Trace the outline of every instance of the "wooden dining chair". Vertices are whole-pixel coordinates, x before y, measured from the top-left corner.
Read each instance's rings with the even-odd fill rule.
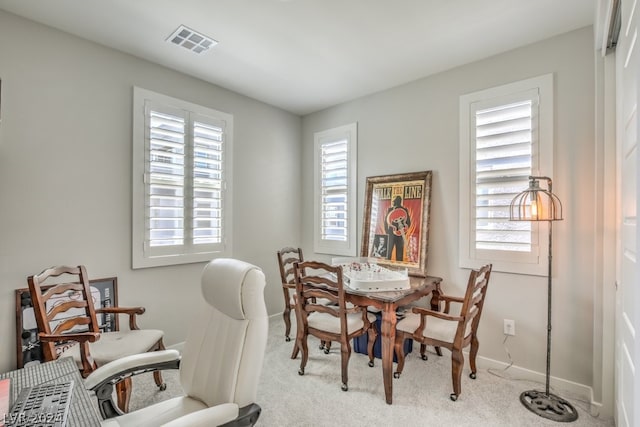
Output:
[[[293,267],[295,262],[300,262],[304,261],[303,253],[301,248],[286,247],[276,252],[277,256],[284,298],[284,306],[283,317],[285,324],[285,340],[290,342],[291,318],[291,311],[295,311],[295,284],[294,271]],[[330,352],[331,345],[331,341],[321,340],[319,348],[327,354]],[[291,359],[296,359],[299,352],[298,346],[294,344],[292,352]],[[331,302],[323,299],[319,301],[325,305]]]
[[[72,356],[76,362],[81,373],[85,378],[99,366],[129,355],[164,349],[162,338],[164,334],[162,330],[139,329],[135,317],[145,312],[144,307],[117,307],[99,308],[95,307],[87,273],[84,266],[71,267],[65,266],[57,266],[45,270],[39,274],[27,277],[41,344],[45,361],[51,361],[61,357]],[[129,330],[106,332],[100,332],[98,315],[109,313],[129,315]],[[116,390],[118,405],[123,412],[127,412],[131,389],[131,378],[119,383]],[[154,379],[161,391],[166,387],[159,372],[154,372]]]
[[[293,297],[295,293],[295,283],[293,265],[296,262],[300,262],[304,261],[302,250],[301,248],[286,247],[276,252],[277,256],[284,298],[284,306],[283,317],[285,325],[285,340],[290,342],[291,320],[291,311],[295,309],[295,301]]]
[[[426,345],[448,348],[451,352],[453,392],[450,396],[451,400],[456,401],[461,392],[461,376],[464,363],[463,348],[470,346],[469,359],[471,371],[470,378],[476,379],[476,358],[479,346],[477,332],[492,268],[491,263],[477,270],[471,270],[464,297],[455,297],[441,294],[438,301],[444,301],[444,312],[439,312],[420,307],[413,307],[411,312],[396,324],[396,337],[394,347],[398,359],[397,370],[393,377],[399,378],[404,366],[405,360],[403,345],[406,339],[413,339],[421,343],[421,353],[423,361],[427,359],[425,352]],[[459,310],[456,315],[450,312],[452,302],[460,306]]]
[[[368,346],[369,366],[374,367],[373,347],[377,334],[375,325],[376,315],[367,312],[367,308],[348,304],[346,300],[346,293],[344,289],[342,267],[311,261],[294,263],[294,273],[296,288],[296,313],[297,323],[296,346],[302,353],[299,375],[304,375],[309,355],[307,341],[308,335],[312,335],[322,340],[339,342],[341,349],[341,359],[342,391],[348,391],[348,365],[351,353],[350,341],[354,338],[368,333]],[[333,304],[323,304],[317,301],[322,299],[330,301]]]

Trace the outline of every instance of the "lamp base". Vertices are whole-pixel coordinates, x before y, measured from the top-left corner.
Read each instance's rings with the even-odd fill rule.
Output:
[[[539,416],[559,422],[570,422],[574,421],[578,418],[578,414],[575,408],[567,401],[551,393],[547,394],[543,392],[535,390],[530,390],[521,393],[520,400],[525,407]]]

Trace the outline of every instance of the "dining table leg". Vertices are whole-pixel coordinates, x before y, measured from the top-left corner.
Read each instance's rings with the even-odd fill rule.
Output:
[[[395,307],[393,304],[385,303],[382,312],[381,332],[382,350],[382,354],[381,354],[383,373],[383,378],[385,393],[386,404],[392,404],[393,370],[393,365],[394,345],[397,321]]]

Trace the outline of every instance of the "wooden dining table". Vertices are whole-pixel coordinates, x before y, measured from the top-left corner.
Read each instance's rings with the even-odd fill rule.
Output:
[[[380,332],[382,348],[381,357],[386,404],[392,404],[393,376],[393,361],[397,319],[396,310],[432,293],[431,304],[431,309],[439,311],[439,297],[441,293],[440,286],[442,279],[438,277],[427,276],[425,277],[410,277],[410,289],[379,292],[365,292],[351,289],[345,285],[348,301],[356,305],[374,307],[381,310],[382,315]]]

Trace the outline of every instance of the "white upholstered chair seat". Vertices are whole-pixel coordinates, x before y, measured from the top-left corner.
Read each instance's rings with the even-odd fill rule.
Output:
[[[341,330],[340,325],[340,319],[327,313],[315,312],[307,316],[308,326],[311,328],[327,331],[332,333],[339,334]],[[346,315],[347,323],[347,334],[350,334],[355,331],[362,328],[363,326],[362,314],[358,313],[354,313]],[[367,312],[367,317],[371,323],[376,322],[376,315]]]
[[[427,326],[423,332],[424,336],[442,341],[450,341],[455,334],[458,323],[430,316],[427,319]],[[420,324],[420,315],[412,313],[408,313],[405,318],[398,322],[396,326],[396,330],[405,332],[412,333],[417,329]]]
[[[108,332],[100,334],[100,339],[93,343],[90,343],[90,353],[99,367],[107,363],[129,355],[142,353],[146,352],[154,346],[163,336],[163,331],[149,329],[147,330],[132,330]],[[80,368],[82,367],[79,348],[79,345],[75,345],[63,351],[60,357],[65,357],[72,356]]]

